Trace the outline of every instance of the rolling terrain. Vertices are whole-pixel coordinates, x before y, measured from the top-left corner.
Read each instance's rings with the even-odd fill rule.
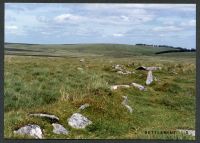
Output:
[[[6,43],[4,52],[5,54],[4,79],[4,138],[31,138],[14,134],[13,131],[27,124],[37,124],[43,128],[44,139],[55,139],[59,138],[66,139],[162,139],[180,139],[195,140],[193,136],[179,133],[173,134],[146,134],[145,131],[175,131],[178,129],[188,129],[195,130],[195,104],[196,56],[196,52],[179,52],[159,54],[154,53],[171,50],[176,50],[172,48],[141,46],[117,44],[74,44],[52,45],[26,44],[14,43]],[[29,116],[30,113],[46,113],[55,115],[60,118],[59,123],[69,130],[69,135],[57,135],[52,132],[53,128],[51,124],[46,120],[39,118]],[[68,125],[67,120],[74,112],[79,112],[92,121],[92,124],[83,129],[74,129]],[[152,66],[161,67],[161,69],[153,71],[154,80],[150,85],[146,85],[147,71],[135,70],[140,66]],[[129,85],[134,82],[146,87],[147,91],[141,91],[134,87],[126,88],[120,88],[113,91],[110,87],[114,85]],[[132,73],[126,75],[120,74],[114,69],[115,65],[119,65]],[[128,98],[128,104],[133,110],[132,114],[122,105],[124,95]],[[87,102],[90,106],[82,111],[78,111],[79,107]]]

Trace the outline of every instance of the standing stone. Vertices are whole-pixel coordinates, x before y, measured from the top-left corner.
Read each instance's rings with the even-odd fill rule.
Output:
[[[79,113],[74,113],[68,120],[68,124],[72,127],[78,129],[82,129],[91,124],[93,123],[88,119]]]
[[[37,139],[42,139],[42,135],[43,136],[41,128],[37,125],[33,125],[29,124],[25,126],[20,128],[21,129],[19,129],[13,132],[16,134],[24,135],[28,135],[33,137]]]
[[[63,127],[62,125],[55,123],[52,124],[52,125],[54,129],[53,130],[54,133],[57,134],[63,134],[67,135],[68,134],[68,130]]]
[[[146,85],[148,85],[152,83],[153,81],[153,77],[151,69],[149,72],[148,70],[148,73],[146,81]]]

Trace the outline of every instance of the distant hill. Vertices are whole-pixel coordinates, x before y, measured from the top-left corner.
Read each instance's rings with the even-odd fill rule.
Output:
[[[5,54],[10,55],[20,55],[45,56],[49,56],[70,57],[91,56],[107,56],[121,58],[121,57],[142,56],[156,56],[156,54],[159,54],[166,53],[166,51],[174,52],[178,52],[181,50],[180,49],[168,47],[156,47],[152,46],[136,45],[116,44],[53,44],[49,45],[45,44],[44,45],[36,44],[32,44],[12,43],[5,43]]]

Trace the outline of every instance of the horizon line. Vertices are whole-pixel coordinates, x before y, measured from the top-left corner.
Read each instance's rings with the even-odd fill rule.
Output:
[[[193,47],[194,48],[188,48],[179,46],[175,46],[163,44],[150,44],[140,43],[130,44],[126,43],[128,44],[120,43],[48,43],[50,44],[46,43],[32,43],[18,42],[4,42],[4,44],[22,44],[37,45],[79,45],[83,44],[81,45],[94,44],[108,44],[123,45],[131,45],[131,46],[139,44],[144,44],[148,46],[149,45],[154,45],[152,46],[156,45],[155,46],[163,45],[175,48],[179,48],[178,47],[185,49],[197,49]]]

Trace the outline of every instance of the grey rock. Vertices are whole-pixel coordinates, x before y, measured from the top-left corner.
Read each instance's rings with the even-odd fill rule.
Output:
[[[135,73],[136,72],[124,71],[126,72],[121,71],[117,71],[118,74],[127,75]]]
[[[147,89],[143,86],[139,84],[133,82],[132,84],[131,82],[131,85],[137,88],[142,91]]]
[[[149,72],[148,70],[148,73],[146,81],[146,85],[148,85],[152,83],[153,81],[153,77],[151,69]]]
[[[117,71],[118,74],[124,74],[124,72],[122,71]]]
[[[120,65],[114,65],[113,68],[118,71],[122,71],[124,67]]]
[[[82,129],[91,124],[93,123],[90,121],[90,120],[79,113],[74,113],[68,120],[68,124],[72,127],[78,129]]]
[[[182,133],[187,134],[193,136],[195,136],[195,130],[191,130],[183,129],[178,129],[176,130]]]
[[[30,114],[30,116],[33,116],[40,117],[48,119],[52,122],[58,122],[59,120],[59,118],[57,116],[48,114],[38,113],[34,113],[36,114]]]
[[[79,109],[79,110],[83,110],[88,107],[91,106],[87,103],[85,104],[80,106]]]
[[[157,70],[161,70],[163,68],[159,67],[146,67],[146,70],[150,71]]]
[[[126,96],[121,96],[125,99],[122,101],[122,105],[124,105],[129,111],[131,114],[133,111],[133,110],[128,104],[128,97]]]
[[[129,85],[113,85],[112,87],[111,85],[111,90],[115,90],[119,88],[129,88],[131,86]]]
[[[145,70],[150,71],[157,70],[161,70],[163,68],[159,67],[149,67],[141,66],[135,69],[138,70]]]
[[[53,132],[56,134],[63,134],[67,135],[69,133],[68,130],[61,125],[56,123],[54,123],[52,124],[53,128]]]
[[[80,62],[84,62],[86,60],[84,59],[80,59]]]
[[[33,125],[29,124],[25,126],[18,129],[19,130],[14,131],[15,134],[26,135],[32,136],[33,137],[37,139],[42,139],[43,136],[42,131],[40,127],[41,126],[35,125]]]

